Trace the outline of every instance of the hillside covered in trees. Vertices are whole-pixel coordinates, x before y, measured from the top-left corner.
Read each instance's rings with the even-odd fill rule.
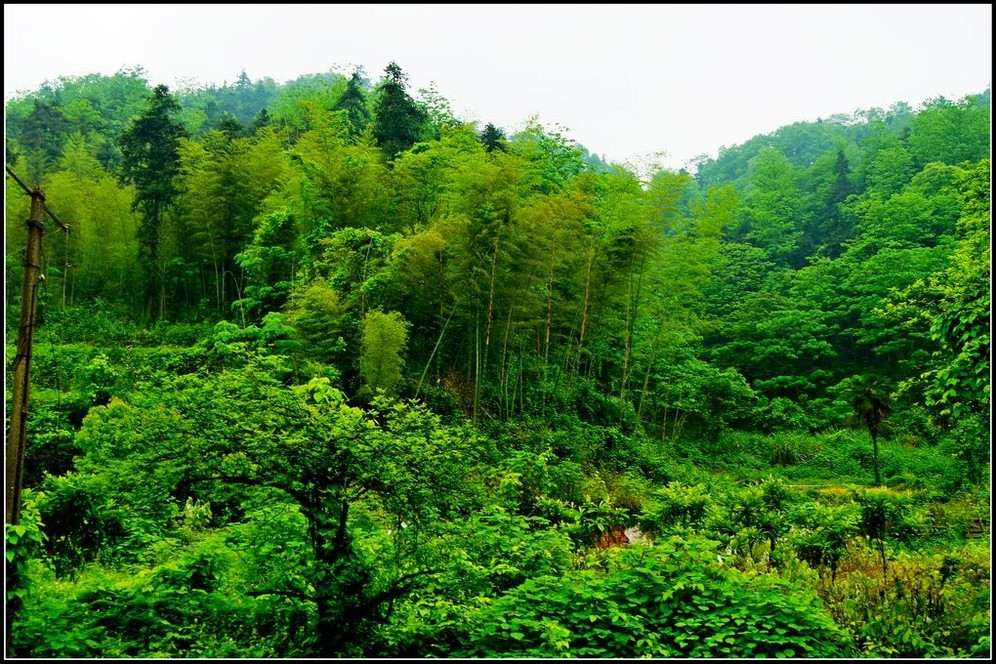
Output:
[[[178,91],[148,84],[142,69],[59,80],[6,103],[6,165],[28,183],[41,185],[48,206],[72,231],[46,226],[35,338],[21,524],[7,526],[8,655],[27,657],[755,657],[987,657],[990,652],[990,90],[955,101],[942,98],[792,124],[699,162],[695,171],[639,173],[601,160],[560,131],[531,120],[520,132],[463,122],[434,88],[412,91],[402,68],[391,62],[378,81],[331,72],[277,84],[269,79]],[[6,179],[7,413],[9,417],[30,197]]]

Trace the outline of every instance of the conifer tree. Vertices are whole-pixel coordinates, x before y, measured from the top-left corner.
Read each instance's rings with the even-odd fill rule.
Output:
[[[346,110],[352,129],[350,133],[354,136],[361,135],[369,122],[369,115],[366,96],[363,90],[363,80],[358,70],[352,74],[347,83],[346,90],[335,105],[335,110]]]
[[[179,173],[179,140],[187,134],[184,127],[175,117],[181,110],[178,102],[165,85],[159,85],[153,91],[146,108],[123,133],[120,140],[122,159],[120,178],[124,184],[134,184],[136,191],[132,209],[141,212],[142,218],[138,233],[140,255],[149,273],[147,313],[151,313],[153,298],[159,291],[159,314],[163,313],[165,295],[162,270],[156,268],[157,263],[161,266],[163,262],[160,255],[160,236],[166,210],[172,205],[177,193],[174,177]]]
[[[426,114],[407,92],[407,77],[395,62],[391,62],[385,69],[385,75],[378,87],[378,95],[375,104],[374,135],[380,146],[392,160],[398,153],[409,149],[419,140],[423,126],[426,120]]]

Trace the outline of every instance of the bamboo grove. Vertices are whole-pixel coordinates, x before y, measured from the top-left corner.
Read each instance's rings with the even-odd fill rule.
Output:
[[[848,613],[835,578],[859,532],[879,550],[884,578],[908,572],[883,529],[894,496],[856,488],[853,503],[825,503],[792,522],[788,490],[770,474],[828,459],[835,440],[857,441],[853,458],[824,462],[822,480],[890,486],[983,498],[989,475],[990,92],[799,122],[696,161],[693,171],[611,164],[535,117],[515,131],[461,120],[434,87],[412,92],[402,68],[391,62],[379,81],[331,72],[279,84],[241,74],[235,84],[179,90],[150,86],[141,69],[63,79],[6,102],[6,164],[45,191],[47,205],[73,228],[69,236],[46,235],[39,322],[35,447],[27,452],[27,512],[38,524],[7,541],[38,539],[7,584],[19,588],[17,653],[38,656],[173,656],[187,648],[205,656],[575,656],[797,654],[817,656],[977,654],[989,646],[971,630],[905,651],[890,640],[897,630]],[[621,618],[543,621],[565,603],[588,604],[588,592],[631,599],[626,587],[666,590],[671,577],[717,589],[701,606],[747,606],[757,624],[746,633],[689,614],[674,635],[672,619],[618,608]],[[100,602],[142,603],[121,570],[137,564],[155,588],[199,588],[207,604],[168,595],[177,612],[198,626],[169,639]],[[6,202],[7,346],[17,320],[28,200],[8,180]],[[595,547],[614,527],[637,524],[657,537],[654,555]],[[109,622],[37,639],[44,620],[73,621],[74,606],[99,606]],[[788,641],[767,629],[763,597],[783,596],[795,621]],[[698,466],[749,478],[746,488],[719,489]],[[758,444],[764,466],[738,472],[735,461]],[[815,610],[790,585],[806,582],[830,613]],[[916,481],[917,465],[929,457],[942,478]],[[844,533],[813,548],[799,532],[830,532]],[[705,564],[717,556],[741,561],[718,572]],[[637,646],[610,646],[614,630]],[[820,574],[786,571],[806,563]]]

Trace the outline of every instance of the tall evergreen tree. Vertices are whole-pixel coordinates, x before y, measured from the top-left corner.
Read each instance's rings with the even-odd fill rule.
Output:
[[[272,124],[272,118],[266,108],[262,108],[255,117],[250,127],[250,133],[254,134],[261,129]]]
[[[503,151],[507,151],[507,138],[502,130],[489,122],[485,127],[480,136],[481,141],[487,151],[491,152],[495,150]]]
[[[147,313],[151,314],[153,299],[159,292],[159,311],[162,316],[165,298],[163,267],[164,261],[160,253],[161,231],[166,210],[172,205],[177,193],[174,177],[179,173],[179,140],[187,134],[184,127],[175,117],[181,110],[178,102],[165,85],[159,85],[153,91],[146,108],[122,134],[120,142],[122,157],[120,179],[125,184],[134,184],[136,190],[132,209],[141,212],[142,220],[138,232],[140,256],[149,273],[147,296]]]
[[[397,154],[410,148],[418,140],[427,117],[425,112],[412,98],[407,92],[407,77],[395,62],[391,62],[385,69],[385,75],[379,85],[375,107],[374,134],[381,148],[393,159]]]
[[[842,242],[848,238],[849,231],[844,214],[839,206],[855,191],[850,179],[850,169],[844,150],[838,149],[833,170],[834,179],[824,211],[825,222],[824,235],[822,242],[826,245],[829,256],[834,257],[840,255]]]
[[[361,134],[369,122],[369,115],[366,96],[363,90],[363,80],[358,70],[352,74],[346,85],[346,90],[335,105],[335,110],[346,110],[352,127],[351,134],[355,136]]]

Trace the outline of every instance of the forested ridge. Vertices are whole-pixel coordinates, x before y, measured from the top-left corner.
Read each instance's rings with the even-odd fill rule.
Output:
[[[6,101],[6,165],[27,183],[41,185],[47,206],[72,229],[45,228],[20,524],[6,526],[8,655],[24,657],[986,657],[990,655],[990,92],[799,122],[696,161],[695,173],[609,164],[560,129],[531,119],[519,130],[463,121],[434,87],[413,91],[401,66],[391,62],[377,81],[333,71],[278,84],[270,79],[176,90],[150,85],[142,69],[64,78]],[[6,178],[6,399],[8,422],[30,196]]]

